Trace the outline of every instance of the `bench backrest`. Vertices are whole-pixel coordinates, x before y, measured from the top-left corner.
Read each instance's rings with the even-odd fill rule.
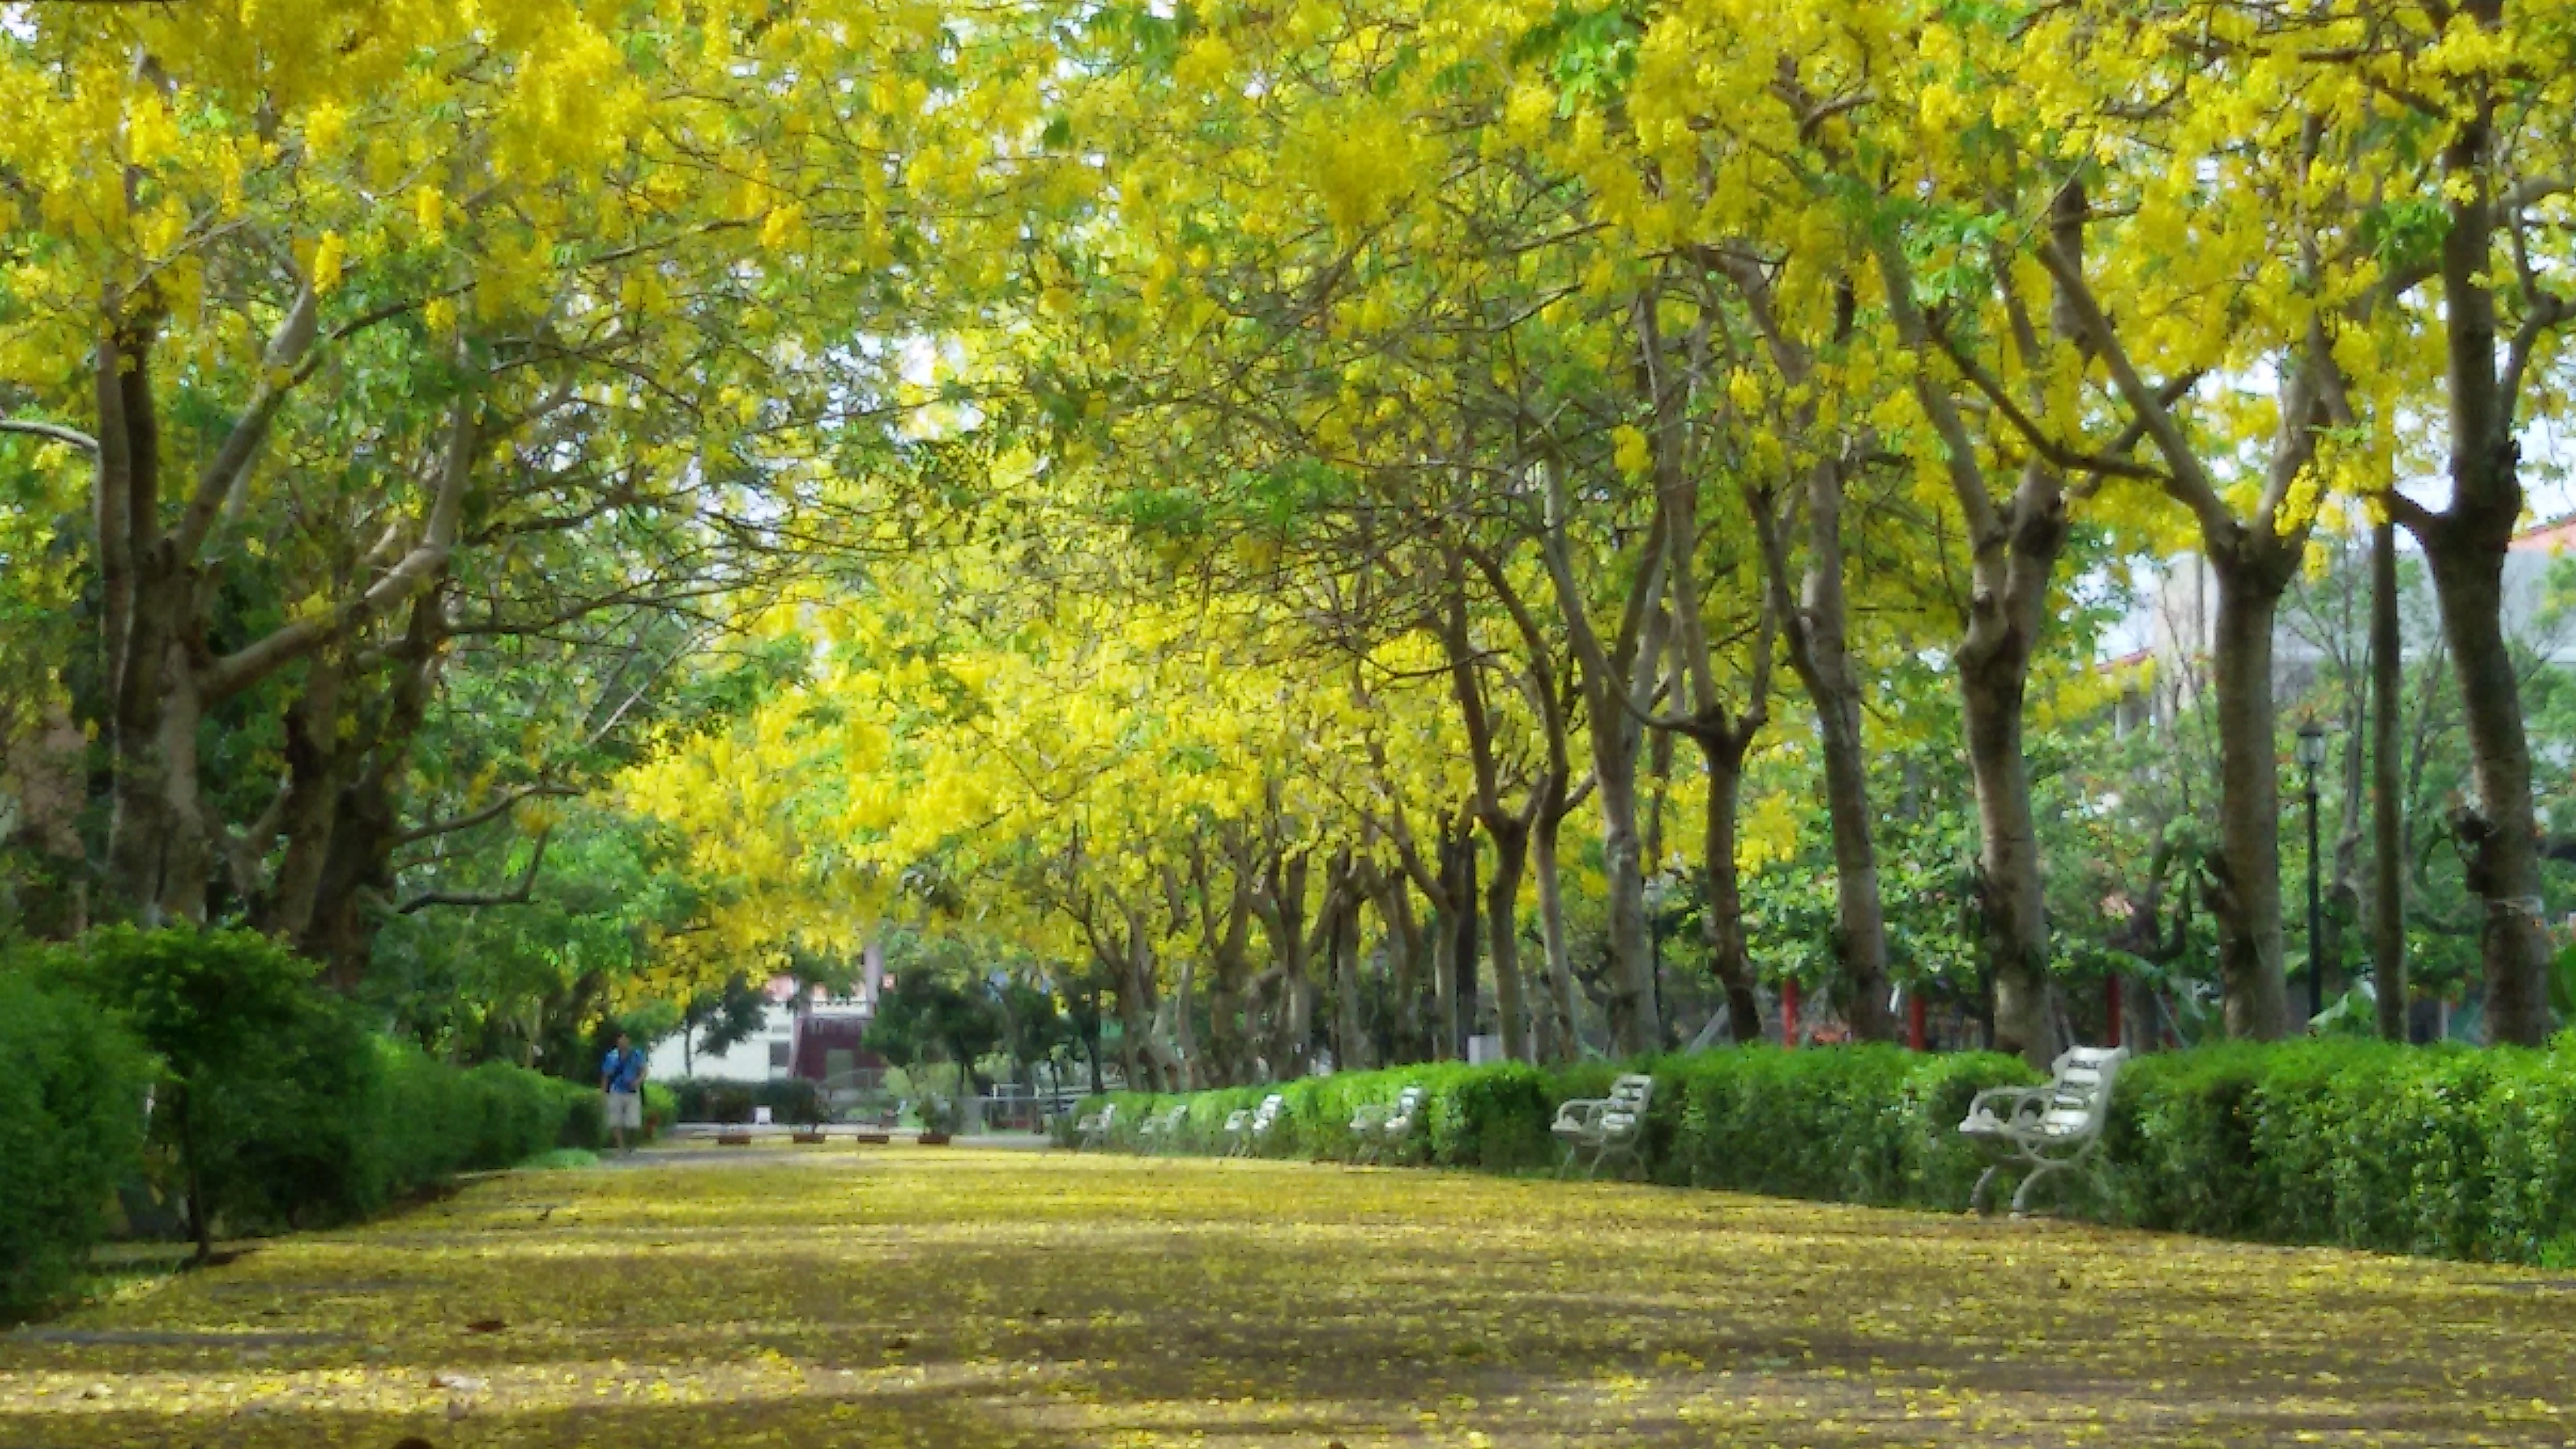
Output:
[[[1419,1110],[1427,1094],[1427,1089],[1420,1086],[1408,1086],[1401,1090],[1390,1115],[1397,1119],[1409,1119]]]
[[[1604,1139],[1620,1139],[1635,1135],[1642,1127],[1653,1092],[1653,1077],[1636,1073],[1620,1077],[1613,1084],[1600,1118]]]
[[[1265,1129],[1284,1111],[1284,1095],[1272,1094],[1263,1099],[1254,1115],[1254,1125],[1256,1129]]]
[[[2040,1119],[2040,1131],[2051,1137],[2081,1137],[2099,1133],[2106,1118],[2117,1073],[2129,1054],[2125,1048],[2072,1047],[2054,1060],[2047,1104]]]

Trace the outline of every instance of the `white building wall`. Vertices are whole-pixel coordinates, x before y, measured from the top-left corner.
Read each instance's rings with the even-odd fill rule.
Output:
[[[760,1081],[789,1075],[796,1017],[791,1003],[773,1002],[767,1009],[762,1026],[748,1038],[720,1053],[697,1050],[692,1065],[677,1034],[653,1046],[648,1053],[648,1074],[657,1080],[673,1080],[688,1076],[736,1081]]]

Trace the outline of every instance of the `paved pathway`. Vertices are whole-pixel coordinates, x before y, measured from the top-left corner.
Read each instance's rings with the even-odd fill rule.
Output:
[[[2576,1287],[2561,1275],[1779,1202],[1661,1189],[1265,1162],[1163,1161],[959,1149],[766,1147],[651,1152],[627,1170],[508,1174],[437,1204],[352,1232],[306,1235],[0,1340],[0,1445],[9,1449],[536,1446],[957,1445],[1362,1449],[1366,1445],[1875,1445],[2564,1444],[2576,1424]]]

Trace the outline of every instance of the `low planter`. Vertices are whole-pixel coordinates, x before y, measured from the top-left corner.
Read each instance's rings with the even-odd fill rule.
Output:
[[[754,1139],[748,1131],[725,1131],[719,1133],[716,1139],[717,1144],[723,1146],[749,1146]]]
[[[792,1143],[805,1145],[822,1144],[827,1140],[825,1133],[818,1129],[812,1130],[797,1130],[791,1134]]]
[[[862,1130],[853,1135],[854,1144],[869,1145],[886,1145],[891,1143],[891,1133],[879,1130]]]
[[[951,1141],[951,1134],[943,1131],[933,1131],[925,1130],[918,1135],[918,1144],[924,1146],[948,1145]]]

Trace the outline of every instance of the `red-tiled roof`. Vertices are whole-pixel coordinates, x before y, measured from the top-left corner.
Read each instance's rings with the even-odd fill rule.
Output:
[[[2516,536],[2510,544],[2511,550],[2554,553],[2576,550],[2576,514],[2537,526]]]

